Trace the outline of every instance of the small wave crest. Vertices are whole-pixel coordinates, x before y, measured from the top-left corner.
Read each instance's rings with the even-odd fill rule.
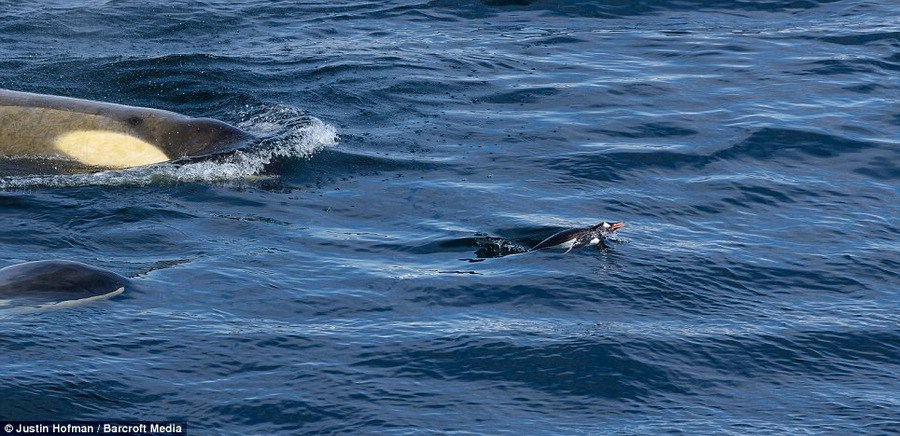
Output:
[[[0,190],[8,190],[37,187],[148,185],[155,183],[178,182],[219,182],[237,180],[259,175],[276,159],[289,158],[307,159],[326,148],[336,146],[339,140],[336,128],[295,108],[284,106],[267,107],[247,109],[240,115],[243,120],[238,126],[259,138],[258,143],[250,148],[222,155],[168,162],[142,167],[82,174],[28,175],[0,177]]]

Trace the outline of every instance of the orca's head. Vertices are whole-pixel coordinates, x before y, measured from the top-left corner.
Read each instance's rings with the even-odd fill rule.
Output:
[[[173,160],[188,157],[196,157],[233,151],[248,145],[253,139],[252,135],[227,123],[213,119],[188,117],[177,114],[163,112],[130,117],[126,121],[132,129],[138,132],[162,149],[169,158]]]
[[[203,118],[195,118],[190,120],[171,134],[169,143],[172,148],[168,154],[173,158],[194,157],[233,151],[247,145],[251,138],[249,133],[218,120]]]

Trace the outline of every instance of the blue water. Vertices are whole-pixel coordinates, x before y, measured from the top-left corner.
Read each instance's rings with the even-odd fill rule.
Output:
[[[587,434],[718,433],[743,434],[889,434],[900,429],[900,4],[888,1],[673,1],[669,2],[503,1],[272,2],[259,0],[187,2],[7,1],[0,10],[0,88],[108,101],[221,119],[265,138],[255,149],[213,159],[111,172],[40,172],[18,159],[0,160],[0,266],[38,259],[68,259],[91,263],[133,278],[122,296],[76,308],[0,315],[0,419],[185,420],[191,434],[447,433]],[[611,248],[517,253],[559,230],[603,221],[627,221]]]

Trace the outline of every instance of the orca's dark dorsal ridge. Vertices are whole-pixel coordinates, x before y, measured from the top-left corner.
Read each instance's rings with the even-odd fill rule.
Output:
[[[77,262],[62,260],[45,260],[16,264],[0,269],[0,300],[8,305],[10,302],[21,301],[40,307],[57,306],[68,304],[76,304],[108,298],[122,293],[129,281],[127,278],[107,270]]]

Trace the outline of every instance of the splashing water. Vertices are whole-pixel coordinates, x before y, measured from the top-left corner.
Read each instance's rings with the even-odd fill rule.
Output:
[[[475,252],[476,259],[464,259],[468,261],[479,261],[488,258],[497,258],[515,254],[521,254],[530,251],[527,247],[507,239],[499,237],[495,237],[477,233],[475,241],[478,248]]]

